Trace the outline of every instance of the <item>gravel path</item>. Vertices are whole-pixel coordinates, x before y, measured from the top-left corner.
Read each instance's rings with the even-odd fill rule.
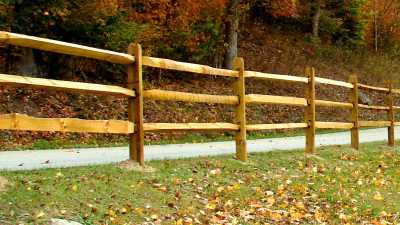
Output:
[[[39,150],[17,151],[10,151],[0,152],[0,170],[30,170],[44,168],[68,167],[101,164],[106,164],[119,162],[128,159],[128,147],[114,147],[112,148],[65,149],[61,150]],[[145,146],[145,160],[152,160],[171,159],[202,156],[207,156],[227,154],[233,154],[235,151],[235,146],[233,141],[226,141],[224,142],[218,142],[191,144],[178,144]],[[251,140],[248,141],[248,146],[249,152],[264,152],[276,150],[291,150],[304,148],[305,138],[304,136]],[[337,145],[350,144],[350,132],[339,132],[335,133],[317,135],[317,146]],[[360,142],[370,142],[387,140],[387,128],[360,130]],[[396,127],[396,133],[400,132],[400,127]]]

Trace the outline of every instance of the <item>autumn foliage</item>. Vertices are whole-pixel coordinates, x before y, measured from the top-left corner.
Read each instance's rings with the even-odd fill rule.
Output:
[[[299,8],[300,8],[298,0],[284,0],[278,1],[274,0],[271,0],[267,1],[261,1],[261,4],[269,11],[272,16],[277,17],[295,17],[299,15]]]
[[[370,0],[366,2],[364,8],[365,16],[366,20],[365,33],[366,42],[372,46],[373,46],[375,41],[377,41],[377,47],[390,47],[387,45],[392,45],[398,43],[400,40],[400,3],[395,0],[382,0],[380,1]]]

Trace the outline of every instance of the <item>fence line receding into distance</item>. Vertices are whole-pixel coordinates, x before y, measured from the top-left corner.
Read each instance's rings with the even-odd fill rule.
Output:
[[[0,86],[25,87],[41,89],[58,90],[69,92],[120,96],[128,98],[128,120],[87,120],[71,118],[35,118],[27,115],[15,113],[0,115],[0,129],[11,130],[104,133],[129,134],[130,158],[144,166],[144,132],[169,131],[235,131],[236,151],[236,158],[243,161],[247,160],[247,154],[246,137],[247,131],[256,131],[282,129],[305,129],[306,138],[305,151],[311,154],[315,152],[315,129],[344,129],[351,130],[351,147],[359,149],[359,127],[388,127],[388,145],[395,146],[394,126],[400,123],[395,121],[395,111],[400,109],[400,106],[393,106],[394,94],[400,94],[400,89],[393,89],[391,82],[387,82],[386,87],[376,87],[358,83],[357,76],[351,75],[348,82],[317,77],[314,68],[306,67],[304,77],[265,73],[245,70],[244,60],[236,57],[234,70],[221,69],[203,65],[175,61],[167,59],[143,56],[140,44],[131,44],[126,54],[74,44],[42,38],[6,32],[0,32],[0,43],[77,56],[90,58],[118,64],[127,65],[127,80],[126,87],[77,82],[54,80],[4,74],[0,74]],[[235,105],[235,122],[228,123],[143,123],[143,100],[174,101]],[[213,95],[161,90],[157,89],[149,90],[143,90],[142,67],[149,67],[193,73],[199,75],[229,77],[235,81],[232,87],[235,95]],[[305,107],[304,123],[254,124],[247,124],[246,115],[246,106],[254,104],[273,104]],[[245,94],[245,79],[262,79],[274,81],[283,81],[299,83],[305,86],[305,98],[282,96],[251,94]],[[350,89],[349,102],[340,102],[316,99],[315,89],[317,85],[331,85]],[[328,122],[316,120],[316,107],[334,107],[351,109],[351,122]],[[386,94],[387,106],[375,106],[359,104],[358,99],[359,89],[377,91]],[[359,109],[387,111],[387,121],[359,121]]]

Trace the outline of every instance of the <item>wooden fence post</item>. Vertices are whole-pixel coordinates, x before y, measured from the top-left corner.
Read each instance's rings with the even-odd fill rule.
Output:
[[[353,106],[351,114],[351,120],[353,124],[353,128],[351,130],[351,147],[358,150],[359,148],[359,122],[358,118],[359,110],[358,103],[359,96],[358,83],[358,79],[356,75],[351,75],[349,78],[349,82],[354,85],[353,86],[352,92],[350,95],[350,102],[353,103]]]
[[[239,72],[238,77],[234,85],[235,85],[234,89],[235,93],[239,98],[239,103],[236,107],[236,116],[235,121],[239,126],[239,131],[236,132],[235,140],[236,142],[236,158],[242,161],[247,161],[247,152],[246,129],[246,112],[245,91],[245,87],[244,66],[244,62],[243,58],[235,58],[234,63],[234,68]]]
[[[306,144],[305,151],[307,154],[311,154],[315,153],[315,134],[316,136],[315,127],[316,117],[315,96],[315,69],[311,67],[307,67],[305,70],[305,74],[308,78],[308,82],[306,90],[305,96],[307,100],[307,106],[305,110],[305,119],[308,126],[306,129]]]
[[[395,143],[395,122],[394,109],[393,105],[394,105],[393,99],[393,95],[392,90],[393,86],[391,81],[387,81],[387,84],[389,91],[387,95],[387,103],[389,108],[388,113],[388,119],[391,123],[391,124],[388,128],[388,145],[392,147],[394,147]]]
[[[128,103],[128,120],[135,124],[135,132],[132,134],[130,134],[129,141],[129,151],[130,159],[136,161],[142,166],[144,166],[144,141],[143,118],[143,92],[142,69],[142,50],[140,45],[133,43],[129,45],[128,54],[135,56],[135,62],[128,65],[128,89],[134,89],[136,96],[133,98],[129,98]]]

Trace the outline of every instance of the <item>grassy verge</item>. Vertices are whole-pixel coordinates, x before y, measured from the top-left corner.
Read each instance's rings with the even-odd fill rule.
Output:
[[[87,143],[77,143],[72,140],[68,140],[60,139],[59,138],[46,140],[44,139],[40,139],[30,145],[27,145],[15,147],[11,147],[1,146],[2,150],[40,150],[57,149],[80,148],[110,147],[122,147],[128,145],[128,141],[122,142],[111,143],[106,140],[97,140],[95,139],[87,141]],[[181,144],[186,143],[200,143],[218,141],[230,141],[234,139],[233,133],[217,134],[188,133],[182,137],[176,139],[172,138],[159,141],[146,141],[145,144],[148,145]],[[262,132],[252,132],[248,134],[248,139],[251,140],[267,138],[273,138],[286,137],[299,136],[304,135],[304,130],[290,130],[284,132],[280,131]],[[322,130],[317,130],[317,134],[323,134],[344,131],[335,129],[324,130],[320,129]]]
[[[27,172],[1,172],[0,176],[7,178],[13,185],[5,192],[0,193],[0,224],[46,224],[49,218],[66,218],[86,224],[136,224],[140,223],[185,224],[286,224],[290,223],[319,224],[326,222],[330,224],[387,224],[386,222],[398,223],[400,208],[400,172],[398,168],[400,163],[399,148],[388,148],[381,143],[363,144],[360,151],[338,146],[319,149],[317,156],[306,159],[302,151],[292,151],[251,154],[249,163],[242,163],[233,159],[232,155],[216,157],[176,160],[154,161],[147,163],[157,171],[150,173],[128,172],[111,165],[62,169],[50,169]]]

